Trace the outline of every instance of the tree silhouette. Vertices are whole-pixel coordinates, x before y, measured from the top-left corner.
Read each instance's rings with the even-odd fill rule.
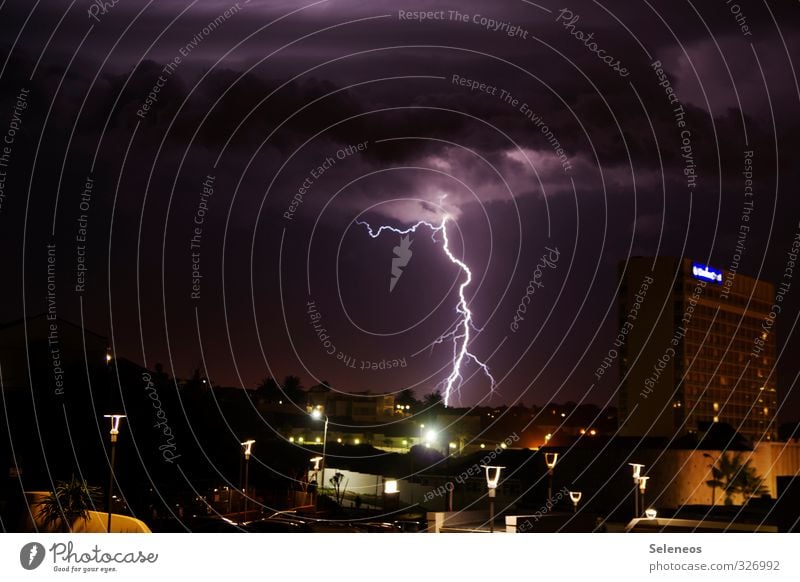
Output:
[[[754,496],[759,496],[768,492],[763,483],[763,478],[758,475],[756,468],[751,465],[752,459],[744,461],[742,452],[738,452],[734,455],[726,454],[721,455],[711,468],[713,478],[705,483],[714,490],[719,487],[725,494],[724,505],[733,505],[733,495],[742,494],[745,501]]]
[[[296,404],[300,405],[304,404],[305,399],[305,395],[301,380],[298,376],[289,375],[284,378],[283,385],[283,392],[287,399],[288,399]]]
[[[347,484],[349,480],[345,480],[345,475],[337,471],[329,480],[334,489],[335,498],[338,505],[341,506],[346,492]]]
[[[283,395],[279,386],[273,378],[269,377],[264,377],[257,387],[256,392],[258,396],[269,402],[276,402],[282,400]]]
[[[412,389],[403,389],[398,395],[396,399],[396,403],[405,406],[407,405],[410,406],[412,411],[416,411],[419,404]]]
[[[443,397],[440,390],[437,389],[436,391],[426,394],[423,398],[423,403],[426,407],[430,407],[435,406],[443,402]]]
[[[58,530],[65,533],[71,532],[74,524],[78,519],[88,520],[89,512],[95,505],[95,499],[100,498],[101,488],[94,486],[89,486],[85,481],[77,479],[73,474],[70,480],[57,482],[55,489],[42,501],[38,513],[45,527],[49,527],[58,523]]]

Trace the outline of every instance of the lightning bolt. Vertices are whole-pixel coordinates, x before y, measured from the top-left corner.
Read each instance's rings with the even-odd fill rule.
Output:
[[[470,360],[480,367],[483,372],[490,381],[490,390],[494,389],[495,381],[487,365],[468,350],[471,339],[471,331],[481,331],[473,324],[473,317],[465,296],[465,291],[472,281],[472,272],[464,262],[455,257],[450,248],[446,225],[451,217],[445,213],[439,226],[423,220],[405,229],[400,229],[390,226],[384,225],[375,230],[367,223],[362,221],[355,222],[366,227],[371,238],[378,238],[384,229],[404,236],[415,231],[422,225],[432,230],[431,238],[436,243],[436,233],[442,233],[443,249],[448,259],[466,275],[466,279],[459,285],[458,292],[459,300],[456,307],[459,318],[452,330],[447,332],[435,340],[432,345],[443,343],[446,339],[451,339],[453,343],[453,364],[451,374],[438,385],[443,387],[443,405],[448,406],[451,395],[459,391],[464,379],[462,375],[462,367],[466,360]]]
[[[35,545],[33,545],[30,550],[29,555],[29,566],[32,564],[38,552],[38,547]]]

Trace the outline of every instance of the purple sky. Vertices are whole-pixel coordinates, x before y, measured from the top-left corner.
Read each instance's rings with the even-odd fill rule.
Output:
[[[630,255],[683,254],[725,269],[734,253],[742,205],[744,151],[754,150],[755,208],[740,273],[779,280],[800,214],[795,189],[799,91],[790,55],[799,54],[797,6],[740,1],[745,31],[725,4],[572,2],[573,21],[553,2],[358,2],[244,2],[220,19],[235,4],[214,1],[133,3],[123,0],[94,20],[84,2],[4,3],[0,15],[5,61],[0,81],[3,132],[21,87],[31,88],[31,97],[13,153],[0,220],[6,280],[2,319],[21,317],[24,274],[28,313],[43,311],[44,244],[55,239],[59,249],[59,315],[80,320],[80,299],[73,289],[80,194],[90,173],[95,183],[88,224],[88,286],[82,297],[87,325],[101,333],[113,332],[118,352],[151,367],[156,361],[183,378],[200,365],[219,384],[252,386],[265,375],[299,374],[307,386],[325,379],[339,389],[385,391],[412,387],[421,396],[449,374],[451,345],[429,345],[454,322],[460,273],[426,232],[413,235],[412,256],[391,294],[389,284],[396,234],[370,239],[355,219],[401,227],[419,219],[440,220],[444,211],[457,219],[448,230],[454,251],[476,276],[466,293],[478,328],[471,350],[485,360],[500,383],[491,403],[566,401],[615,402],[616,374],[593,385],[594,372],[615,337],[617,264]],[[660,61],[685,113],[697,183],[688,189],[676,119],[652,62]],[[193,258],[189,243],[207,175],[215,176],[196,261],[202,276],[200,300],[191,299]],[[509,326],[547,247],[559,249],[558,264],[546,270],[516,333]],[[793,289],[778,324],[780,345],[793,354],[799,291]],[[313,299],[339,357],[327,355],[306,312]],[[487,402],[487,382],[478,374],[464,384],[461,403]],[[783,395],[792,388],[799,364],[784,356],[778,372]],[[405,366],[389,371],[360,370],[361,361],[405,360]],[[401,16],[400,12],[433,11],[444,19],[419,22]],[[302,183],[310,184],[290,220],[284,216]],[[618,59],[628,74],[622,77],[596,53]],[[154,86],[160,89],[149,110],[138,116]],[[486,84],[483,91],[459,84],[458,78]],[[451,16],[451,9],[466,15],[467,23]],[[795,418],[796,398],[784,417]],[[182,57],[171,73],[162,67]],[[342,149],[363,143],[362,152]]]

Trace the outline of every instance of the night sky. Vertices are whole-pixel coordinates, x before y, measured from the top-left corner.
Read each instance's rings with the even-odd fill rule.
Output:
[[[299,375],[307,387],[325,380],[338,390],[385,392],[411,388],[420,396],[434,390],[452,371],[453,342],[434,343],[458,323],[458,290],[465,273],[444,254],[442,237],[423,226],[410,236],[410,257],[391,291],[392,260],[401,235],[385,231],[375,240],[358,221],[404,229],[422,219],[438,225],[445,214],[451,251],[474,275],[465,293],[475,324],[469,351],[486,363],[497,382],[495,390],[473,362],[464,366],[465,382],[451,405],[565,402],[616,403],[616,372],[595,383],[594,373],[616,336],[618,263],[633,255],[682,255],[725,269],[734,256],[745,197],[745,159],[752,153],[753,209],[739,273],[778,282],[800,219],[797,191],[800,92],[793,58],[800,54],[797,3],[581,2],[426,2],[122,1],[104,10],[88,2],[1,3],[0,135],[16,128],[5,164],[0,221],[4,283],[0,319],[11,320],[46,310],[47,244],[56,244],[58,315],[112,338],[115,353],[151,368],[160,361],[169,374],[187,378],[198,367],[217,385],[254,387],[264,376]],[[790,395],[780,417],[794,420],[799,400],[790,394],[798,371],[796,325],[800,300],[800,281],[794,282],[779,319],[779,398]]]

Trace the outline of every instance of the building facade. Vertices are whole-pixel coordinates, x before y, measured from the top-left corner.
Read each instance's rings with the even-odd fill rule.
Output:
[[[774,304],[776,300],[775,289],[771,283],[701,264],[688,259],[635,257],[620,266],[619,331],[616,341],[620,373],[619,394],[620,434],[627,436],[656,436],[669,437],[704,431],[711,423],[725,422],[754,442],[775,440],[777,436],[776,418],[777,406],[775,359],[776,349]]]

